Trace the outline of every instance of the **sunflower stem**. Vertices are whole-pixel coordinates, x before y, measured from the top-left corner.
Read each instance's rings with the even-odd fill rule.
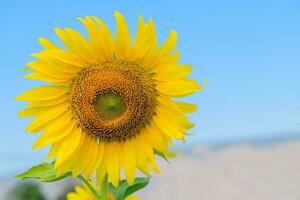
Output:
[[[84,183],[95,196],[98,196],[98,194],[94,187],[92,186],[86,178],[81,175],[76,176]]]
[[[100,189],[100,200],[108,200],[108,177],[106,174],[101,184]]]

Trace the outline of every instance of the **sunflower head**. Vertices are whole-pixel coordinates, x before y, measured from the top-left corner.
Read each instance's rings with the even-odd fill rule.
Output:
[[[38,39],[45,50],[31,55],[37,59],[27,64],[31,72],[25,78],[45,81],[49,84],[34,88],[20,95],[16,99],[28,101],[27,107],[18,114],[24,117],[35,117],[28,126],[27,131],[33,133],[43,132],[33,147],[38,148],[51,145],[50,151],[47,159],[56,158],[55,167],[57,173],[63,173],[69,171],[75,176],[82,173],[88,177],[96,173],[99,183],[106,174],[115,186],[119,184],[120,172],[122,168],[129,184],[133,183],[137,168],[146,175],[150,174],[149,168],[158,173],[158,169],[155,159],[155,152],[159,152],[167,157],[175,156],[169,149],[174,140],[184,140],[184,137],[193,126],[186,115],[197,110],[195,105],[174,100],[175,98],[190,95],[201,88],[196,81],[192,80],[187,77],[191,72],[191,66],[178,64],[179,52],[175,50],[177,38],[176,32],[172,30],[168,38],[162,45],[158,45],[154,23],[151,19],[147,22],[140,16],[138,20],[138,25],[135,37],[132,40],[124,17],[120,13],[115,12],[117,26],[114,38],[106,25],[98,17],[91,17],[79,18],[88,31],[88,39],[71,28],[55,29],[56,34],[62,41],[65,47],[63,49],[45,38]]]
[[[150,122],[155,110],[156,102],[156,93],[152,76],[145,71],[138,63],[112,60],[112,61],[99,62],[88,67],[79,72],[72,85],[71,96],[72,103],[71,108],[75,117],[77,118],[78,125],[87,133],[97,138],[98,140],[108,142],[123,142],[138,135],[143,128]]]

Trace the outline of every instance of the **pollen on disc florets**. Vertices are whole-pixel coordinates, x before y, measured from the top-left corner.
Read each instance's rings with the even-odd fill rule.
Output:
[[[156,102],[156,92],[151,74],[146,71],[143,67],[136,63],[132,62],[121,61],[111,60],[113,61],[100,62],[96,64],[88,66],[79,73],[73,82],[71,93],[71,106],[73,114],[79,125],[85,132],[94,136],[102,141],[109,142],[121,142],[136,136],[146,124],[150,122],[155,110]]]

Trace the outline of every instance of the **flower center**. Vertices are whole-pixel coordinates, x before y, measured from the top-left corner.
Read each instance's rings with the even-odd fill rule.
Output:
[[[84,132],[94,136],[101,141],[110,142],[122,142],[138,135],[143,128],[150,122],[154,113],[156,105],[156,97],[157,95],[151,73],[147,72],[143,67],[136,63],[130,62],[112,60],[95,64],[88,67],[82,70],[73,81],[71,96],[71,108],[73,115],[79,126]]]
[[[107,118],[108,120],[113,119],[119,117],[125,112],[126,108],[126,104],[123,98],[120,94],[113,91],[104,91],[106,92],[97,95],[94,105],[96,110],[100,116],[100,117],[104,119]]]

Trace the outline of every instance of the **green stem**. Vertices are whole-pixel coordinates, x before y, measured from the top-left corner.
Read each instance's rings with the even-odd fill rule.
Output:
[[[90,190],[97,198],[98,194],[94,187],[90,184],[88,180],[86,179],[81,175],[77,176]]]
[[[100,200],[108,200],[108,177],[106,174],[101,184],[100,189]]]

